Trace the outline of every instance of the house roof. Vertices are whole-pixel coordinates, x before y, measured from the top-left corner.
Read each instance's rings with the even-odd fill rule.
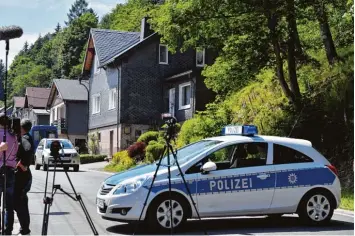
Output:
[[[126,32],[110,30],[102,29],[91,29],[90,34],[88,41],[88,45],[83,66],[83,73],[90,71],[95,53],[98,57],[98,67],[100,68],[107,65],[111,63],[118,57],[146,41],[154,35],[158,35],[155,33],[141,40],[140,32]]]
[[[31,87],[27,87],[26,89],[25,102],[25,106],[28,107],[30,106],[38,108],[45,108],[46,106],[50,91],[50,89],[48,88]]]
[[[56,92],[57,90],[58,94],[62,100],[73,101],[87,101],[88,99],[88,90],[89,86],[88,81],[81,81],[80,85],[80,81],[76,80],[62,79],[54,79],[51,88],[50,94],[48,99],[47,102],[46,108],[51,108],[52,104],[56,97]]]
[[[126,32],[110,30],[102,29],[91,29],[91,33],[95,49],[96,54],[98,57],[99,63],[99,67],[104,65],[114,57],[140,41],[140,32]]]
[[[78,80],[58,79],[54,79],[53,82],[58,91],[58,92],[63,100],[82,101],[87,101],[88,99],[88,93],[84,86],[83,85],[82,86]],[[88,89],[88,82],[86,81],[82,81],[82,84],[84,84]]]
[[[14,107],[16,108],[20,108],[24,107],[25,103],[25,97],[13,97],[14,103]]]

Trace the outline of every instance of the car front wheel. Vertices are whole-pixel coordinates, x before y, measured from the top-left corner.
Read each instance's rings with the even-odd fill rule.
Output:
[[[74,171],[74,172],[78,172],[79,170],[79,165],[77,165],[73,167]]]
[[[35,170],[40,170],[41,165],[37,163],[37,159],[35,157]]]
[[[313,194],[309,194],[302,200],[299,211],[299,215],[302,221],[308,224],[322,224],[328,222],[331,218],[334,212],[334,207],[331,203],[331,199],[328,194],[322,193],[311,193]]]
[[[155,200],[152,204],[148,213],[148,220],[150,224],[156,229],[163,231],[169,231],[172,225],[175,230],[179,228],[186,222],[187,216],[187,205],[185,200],[176,195],[171,196],[171,201],[172,209],[170,206],[170,199],[167,197],[161,197]],[[170,216],[172,211],[172,217]]]

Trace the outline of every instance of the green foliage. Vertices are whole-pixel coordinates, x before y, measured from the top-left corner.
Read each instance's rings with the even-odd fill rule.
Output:
[[[141,21],[143,17],[147,16],[148,12],[153,6],[152,1],[144,0],[129,0],[124,4],[117,4],[115,8],[108,14],[103,17],[100,23],[100,27],[110,29],[124,31],[140,31]]]
[[[80,163],[83,164],[98,162],[105,161],[105,159],[108,157],[105,155],[97,155],[85,154],[81,154],[80,157]]]
[[[150,141],[155,140],[153,141],[157,141],[158,140],[159,132],[155,131],[149,131],[144,133],[138,138],[137,142],[143,142],[148,145]]]
[[[67,25],[70,25],[73,21],[81,16],[86,13],[90,13],[92,14],[94,13],[93,9],[89,8],[88,7],[88,2],[85,0],[76,0],[72,5],[67,15],[68,17],[68,21],[64,23]]]
[[[91,13],[86,13],[72,19],[70,25],[62,29],[57,26],[57,31],[53,34],[47,34],[42,37],[40,35],[33,45],[29,46],[26,42],[21,52],[15,58],[9,70],[9,92],[10,96],[18,95],[23,96],[26,86],[47,87],[51,84],[52,79],[57,78],[62,78],[75,79],[80,75],[88,36],[90,28],[97,27],[97,19],[95,15]]]
[[[150,143],[146,148],[145,162],[146,162],[150,163],[155,161],[158,160],[161,156],[164,149],[164,144],[156,142],[152,143]],[[151,142],[153,142],[152,140]]]
[[[341,203],[340,208],[348,210],[354,211],[354,193],[353,189],[344,189],[342,190],[341,199]]]
[[[105,170],[114,172],[118,172],[126,170],[135,166],[135,163],[133,159],[129,157],[128,152],[126,151],[122,151],[115,153],[113,156],[111,163],[105,167]]]
[[[88,146],[90,153],[95,154],[95,155],[99,153],[100,150],[99,149],[100,145],[99,147],[99,136],[98,132],[93,132],[95,133],[92,133],[88,135],[89,137]]]
[[[222,127],[231,122],[231,118],[230,111],[226,104],[220,103],[214,104],[209,104],[206,111],[197,113],[195,117],[189,120],[185,121],[181,128],[181,130],[178,136],[177,142],[177,146],[180,147],[207,137],[216,136],[220,135]]]

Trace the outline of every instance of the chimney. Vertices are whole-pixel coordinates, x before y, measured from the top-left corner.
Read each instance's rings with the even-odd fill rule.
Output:
[[[150,36],[153,32],[150,27],[149,23],[147,22],[148,18],[149,17],[144,17],[141,21],[141,30],[140,41],[144,40],[146,37]]]

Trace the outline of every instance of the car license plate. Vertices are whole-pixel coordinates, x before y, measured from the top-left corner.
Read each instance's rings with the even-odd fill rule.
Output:
[[[103,199],[97,199],[96,203],[97,201],[97,206],[102,209],[104,208],[105,202]]]

